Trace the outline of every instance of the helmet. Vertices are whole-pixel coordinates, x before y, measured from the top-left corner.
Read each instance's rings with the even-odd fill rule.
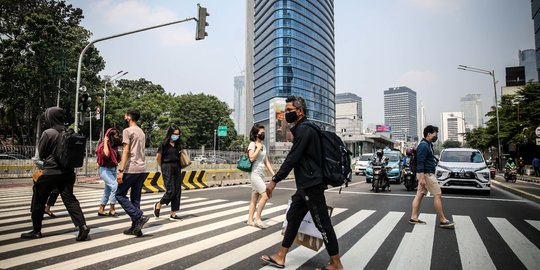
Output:
[[[376,152],[376,154],[378,158],[382,158],[383,156],[383,151],[384,150],[380,149]]]
[[[512,161],[514,160],[510,157],[509,156],[508,161]]]
[[[407,156],[411,156],[413,153],[413,148],[407,148],[406,150],[406,154]]]

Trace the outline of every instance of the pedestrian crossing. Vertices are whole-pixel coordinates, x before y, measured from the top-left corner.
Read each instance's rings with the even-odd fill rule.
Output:
[[[170,221],[166,218],[157,219],[152,217],[143,230],[144,236],[138,238],[121,233],[130,226],[130,219],[118,205],[117,210],[119,217],[97,217],[97,210],[102,191],[98,188],[78,188],[76,194],[91,230],[90,241],[76,242],[75,238],[78,233],[60,199],[52,209],[58,217],[44,219],[43,238],[32,240],[19,239],[20,234],[31,230],[29,206],[32,195],[30,188],[17,188],[0,191],[0,269],[75,269],[79,268],[98,269],[148,269],[152,268],[169,269],[276,269],[263,263],[259,258],[262,254],[271,254],[277,250],[283,237],[281,231],[287,204],[271,200],[263,212],[263,218],[268,228],[264,230],[245,225],[249,201],[220,199],[221,188],[209,193],[213,196],[200,196],[198,192],[183,192],[180,214],[185,218],[181,221]],[[332,218],[339,242],[343,265],[348,269],[439,269],[450,268],[437,264],[446,260],[440,255],[447,251],[451,261],[463,269],[536,269],[540,263],[540,220],[520,220],[497,217],[474,217],[463,215],[453,215],[452,219],[457,223],[455,230],[439,229],[436,214],[422,213],[418,218],[427,221],[427,225],[411,225],[407,223],[408,217],[406,212],[369,209],[357,210],[335,207]],[[287,256],[286,269],[311,269],[325,264],[328,259],[324,245],[318,252],[295,244]],[[160,199],[162,194],[143,194],[140,207],[147,215],[151,215],[154,203]],[[504,259],[508,264],[501,265],[501,253],[508,254]],[[448,241],[453,243],[446,247],[438,241]],[[167,218],[167,206],[161,212]]]

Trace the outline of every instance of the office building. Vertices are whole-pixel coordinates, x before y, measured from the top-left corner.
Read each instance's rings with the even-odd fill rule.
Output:
[[[465,123],[464,118],[462,112],[443,112],[441,115],[441,119],[442,127],[441,131],[442,135],[442,142],[449,140],[455,141],[464,142],[465,134]]]
[[[233,103],[234,110],[232,116],[235,126],[238,135],[247,135],[246,124],[246,101],[245,103],[246,97],[245,76],[241,75],[243,76],[238,76],[234,77],[234,105]]]
[[[525,70],[525,81],[528,82],[532,81],[537,82],[538,82],[538,74],[536,70],[536,57],[535,50],[533,49],[528,49],[526,50],[519,50],[519,66],[523,66]]]
[[[483,115],[484,115],[482,107],[482,101],[479,94],[468,94],[460,99],[461,102],[460,105],[461,112],[463,112],[465,124],[465,130],[466,132],[470,131],[475,128],[482,127],[483,125]]]
[[[422,101],[420,101],[418,107],[417,111],[418,115],[418,123],[417,127],[418,131],[418,140],[422,140],[420,139],[423,138],[423,130],[426,126],[426,119],[425,108]]]
[[[246,91],[245,98],[246,109],[245,114],[246,114],[245,121],[247,123],[244,125],[250,129],[253,125],[254,122],[253,117],[253,101],[254,79],[254,65],[253,61],[254,51],[254,9],[255,1],[251,0],[246,0],[246,31],[245,50],[246,54],[245,63],[245,87]],[[247,136],[250,134],[246,134]]]
[[[326,130],[335,130],[335,64],[334,41],[334,0],[294,1],[281,0],[273,1],[263,1],[247,0],[247,20],[246,77],[246,86],[249,93],[252,85],[253,122],[271,126],[272,131],[277,132],[277,127],[271,124],[280,122],[281,110],[284,104],[284,98],[293,95],[298,95],[304,98],[307,104],[307,116]],[[288,137],[287,131],[279,136],[269,136],[269,140],[281,137],[286,142]],[[277,141],[266,141],[271,149]]]
[[[385,124],[389,126],[392,130],[392,137],[394,140],[409,141],[415,141],[418,133],[417,126],[417,103],[416,92],[407,87],[402,86],[400,87],[390,88],[384,91],[384,112]]]
[[[358,136],[362,134],[363,127],[362,112],[362,98],[354,94],[350,93],[341,93],[336,95],[336,133],[341,137],[354,137]]]
[[[540,78],[540,0],[531,0],[532,18],[534,21],[534,26],[535,52],[536,66],[537,78]]]

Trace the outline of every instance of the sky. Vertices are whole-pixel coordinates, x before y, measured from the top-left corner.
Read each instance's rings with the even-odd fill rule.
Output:
[[[519,65],[518,50],[535,49],[530,0],[394,0],[378,1],[356,0],[335,0],[336,93],[352,92],[363,98],[363,124],[384,123],[384,105],[383,92],[391,87],[406,86],[417,92],[417,100],[424,104],[428,124],[440,125],[441,112],[460,111],[460,98],[470,93],[481,94],[485,114],[495,102],[491,76],[458,70],[458,64],[495,71],[498,92],[505,83],[505,67]],[[233,106],[234,80],[245,68],[245,0],[181,0],[144,1],[140,0],[67,0],[74,6],[83,9],[84,19],[81,24],[93,34],[93,39],[196,16],[198,3],[207,8],[209,13],[206,40],[195,41],[195,20],[101,42],[95,44],[107,65],[100,75],[113,75],[121,70],[130,72],[122,78],[135,80],[143,78],[163,86],[166,91],[180,95],[191,92],[211,94]]]

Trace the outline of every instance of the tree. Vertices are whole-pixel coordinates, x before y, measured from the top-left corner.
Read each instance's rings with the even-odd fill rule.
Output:
[[[443,143],[442,147],[445,149],[448,148],[460,148],[462,146],[460,142],[459,141],[447,140]]]
[[[493,136],[492,135],[488,133],[487,128],[481,127],[474,129],[470,132],[466,134],[466,138],[467,144],[471,147],[476,149],[480,149],[483,152],[487,150],[490,146],[490,142],[491,142]]]
[[[0,118],[0,133],[7,133],[20,139],[21,143],[31,144],[37,128],[37,119],[45,108],[56,105],[58,90],[58,80],[62,78],[62,97],[60,105],[66,109],[68,122],[73,120],[73,112],[75,82],[66,78],[75,78],[79,54],[87,43],[91,33],[79,25],[83,17],[82,10],[66,4],[65,1],[45,0],[34,0],[20,1],[0,0]],[[84,85],[92,85],[98,83],[97,73],[104,68],[104,63],[94,46],[88,50],[83,66],[82,76]]]

